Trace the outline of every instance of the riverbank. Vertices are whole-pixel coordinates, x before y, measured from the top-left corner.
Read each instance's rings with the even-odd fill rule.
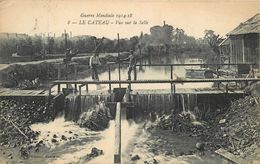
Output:
[[[154,122],[146,121],[138,124],[123,120],[122,125],[122,151],[122,158],[125,163],[157,163],[195,163],[199,164],[204,163],[220,163],[224,160],[213,152],[221,147],[239,157],[245,159],[251,163],[255,160],[259,160],[259,133],[257,130],[259,127],[259,107],[254,97],[249,96],[233,102],[231,106],[222,112],[218,114],[214,120],[204,121],[199,120],[195,121],[188,114],[176,117],[161,116]],[[65,117],[60,117],[52,121],[44,123],[40,122],[39,123],[31,122],[32,126],[27,126],[32,129],[34,133],[38,133],[33,141],[34,145],[29,151],[28,157],[21,156],[21,147],[12,145],[4,147],[0,145],[0,161],[11,163],[26,163],[31,162],[50,163],[69,162],[76,163],[86,158],[93,163],[97,163],[106,160],[113,161],[113,148],[114,130],[114,125],[112,120],[109,127],[102,131],[96,132],[88,130],[71,121],[65,121]],[[87,156],[95,146],[106,155],[101,154],[90,160]],[[24,119],[19,119],[13,122],[19,126],[19,121]],[[13,117],[17,117],[17,114],[12,113]],[[18,112],[20,108],[13,108]],[[27,116],[26,112],[20,116]]]
[[[29,62],[23,62],[7,65],[2,65],[0,72],[0,86],[2,87],[9,88],[26,89],[30,89],[47,88],[46,83],[48,83],[59,78],[62,79],[76,79],[74,78],[80,79],[85,78],[91,75],[91,71],[89,67],[89,62],[90,56],[85,56],[81,57],[77,57],[73,58],[71,62],[66,66],[62,59],[53,59],[41,61]],[[118,60],[115,54],[103,54],[100,58],[102,65],[99,70],[100,73],[109,70],[105,63],[112,62],[117,62]],[[126,58],[125,53],[119,57],[122,58]],[[113,70],[116,66],[112,64],[111,69]],[[75,77],[75,66],[77,73],[77,77]],[[58,71],[60,68],[60,76]]]
[[[153,129],[152,131],[146,129],[140,128],[136,134],[136,136],[128,146],[129,153],[123,155],[129,162],[125,163],[134,163],[138,164],[145,163],[153,163],[174,164],[172,163],[181,164],[191,163],[198,164],[207,164],[209,163],[214,164],[223,163],[224,160],[211,151],[200,151],[196,148],[196,144],[199,140],[199,138],[190,136],[186,134],[180,133],[175,133],[170,130]]]
[[[260,128],[259,119],[260,121],[260,110],[259,101],[255,93],[254,96],[248,96],[232,102],[230,107],[228,107],[225,109],[220,109],[213,119],[206,121],[201,120],[197,120],[196,115],[193,115],[193,113],[187,113],[163,115],[159,117],[153,122],[147,122],[146,127],[149,131],[160,130],[166,130],[173,134],[177,135],[179,137],[186,135],[191,137],[195,137],[196,142],[192,143],[193,146],[196,146],[195,152],[191,146],[188,151],[192,154],[196,154],[196,151],[201,150],[204,152],[208,151],[213,152],[219,149],[223,149],[232,154],[236,157],[243,159],[249,163],[260,160],[259,148],[260,138],[260,133],[258,129]]]

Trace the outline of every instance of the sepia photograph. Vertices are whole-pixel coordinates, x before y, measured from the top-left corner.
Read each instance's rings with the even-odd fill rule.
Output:
[[[0,164],[149,164],[260,164],[260,0],[95,0],[0,0]]]

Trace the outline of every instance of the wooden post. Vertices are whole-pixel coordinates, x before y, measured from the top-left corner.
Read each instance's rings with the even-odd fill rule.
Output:
[[[77,79],[77,66],[78,65],[74,64],[74,76],[75,82]],[[76,82],[74,86],[76,92],[77,89],[77,85]]]
[[[119,75],[119,82],[121,79],[121,64],[119,63],[118,71]],[[119,88],[121,88],[121,83],[119,83]]]
[[[68,64],[66,62],[65,66],[66,68],[65,67],[66,74],[65,72],[66,80],[68,80]],[[66,88],[70,87],[68,86],[70,85],[66,84]]]
[[[51,90],[53,86],[52,84],[49,88],[49,92],[48,90],[49,94],[49,99],[51,95]]]
[[[171,72],[169,73],[171,73],[170,77],[172,81],[173,79],[173,66],[171,64],[170,68]],[[171,92],[173,90],[173,86],[171,82]]]
[[[219,65],[217,63],[217,78],[219,78]]]
[[[226,94],[228,94],[228,84],[226,84]]]
[[[86,84],[86,94],[88,91],[88,84]]]
[[[244,42],[244,38],[242,34],[242,62],[243,64],[246,63],[245,60],[245,53]]]
[[[171,79],[173,79],[173,66],[172,65],[170,66],[171,70]]]
[[[131,81],[129,81],[129,83],[128,88],[130,92],[131,90]]]
[[[115,126],[115,145],[114,160],[114,164],[120,164],[121,162],[121,104],[122,103],[118,102],[116,108]]]
[[[58,77],[57,77],[59,81],[61,78],[61,64],[59,62],[58,67]]]
[[[108,65],[109,77],[109,82],[111,79],[111,70],[110,65]],[[109,83],[109,93],[111,93],[111,83]]]
[[[60,93],[61,89],[61,84],[58,84],[58,93]]]
[[[77,90],[77,84],[75,82],[74,86],[76,92]]]
[[[79,86],[79,95],[81,95],[81,88],[83,87]]]
[[[120,56],[120,44],[119,37],[119,33],[117,34],[118,40],[117,39],[118,45],[118,59]],[[119,74],[119,82],[121,80],[121,76],[120,63],[119,64],[118,72]],[[121,88],[121,83],[119,83],[119,88]]]
[[[74,80],[77,80],[77,66],[78,65],[74,64]]]

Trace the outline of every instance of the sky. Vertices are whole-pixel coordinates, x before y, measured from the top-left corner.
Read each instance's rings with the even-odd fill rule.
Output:
[[[95,0],[74,0],[72,1],[66,0],[0,0],[0,32],[19,33],[26,33],[32,35],[41,33],[58,36],[65,31],[72,32],[72,36],[79,35],[91,35],[101,37],[116,38],[118,32],[121,38],[128,38],[135,35],[140,35],[141,31],[148,34],[151,26],[158,25],[163,25],[163,21],[175,28],[182,28],[187,34],[198,38],[204,36],[204,29],[211,29],[223,36],[232,30],[242,22],[243,22],[260,12],[260,0],[138,0],[129,1],[125,0]],[[109,14],[114,17],[97,17],[97,13],[104,14]],[[85,21],[85,24],[79,24],[80,21]],[[119,17],[123,15],[127,16],[125,18]],[[119,22],[123,22],[123,24],[116,24]],[[92,24],[94,23],[102,23],[100,24]]]

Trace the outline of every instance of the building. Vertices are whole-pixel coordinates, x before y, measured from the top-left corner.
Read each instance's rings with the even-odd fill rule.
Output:
[[[237,27],[233,30],[227,34],[228,38],[220,44],[220,49],[224,49],[226,48],[228,44],[230,48],[229,52],[227,49],[227,52],[222,52],[225,53],[229,53],[230,61],[232,63],[237,63],[246,64],[253,63],[260,64],[260,13],[259,13],[254,16],[243,23],[242,23]]]
[[[223,40],[219,45],[219,50],[221,62],[225,63],[226,62],[230,63],[230,38],[227,38]]]

